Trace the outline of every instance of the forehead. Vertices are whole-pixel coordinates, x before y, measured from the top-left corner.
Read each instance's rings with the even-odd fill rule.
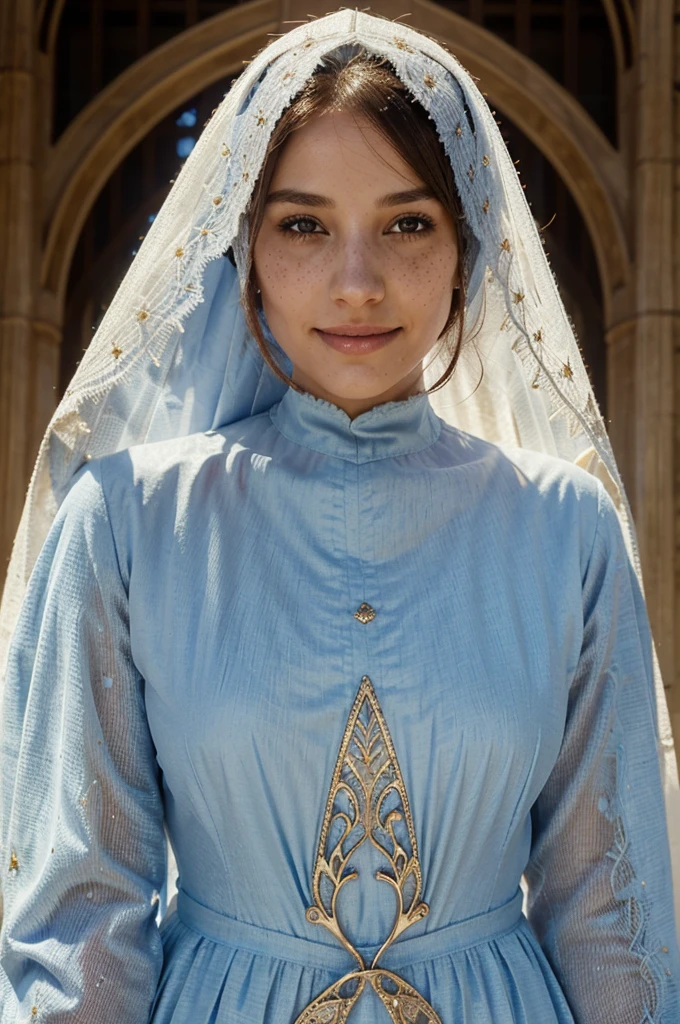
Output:
[[[381,192],[404,187],[405,181],[411,184],[422,184],[420,178],[406,160],[378,130],[366,120],[344,111],[339,111],[314,117],[307,124],[293,132],[283,145],[272,180],[272,188],[293,187],[319,191],[324,183],[326,194],[331,187],[360,185],[363,191],[372,189]]]

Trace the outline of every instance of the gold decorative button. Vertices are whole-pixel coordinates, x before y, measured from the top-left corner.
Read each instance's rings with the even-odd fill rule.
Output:
[[[354,614],[354,617],[363,624],[366,624],[372,621],[376,616],[376,611],[368,604],[364,602]]]

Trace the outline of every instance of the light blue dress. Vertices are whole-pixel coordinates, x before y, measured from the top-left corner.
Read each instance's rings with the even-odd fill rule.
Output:
[[[493,445],[442,423],[424,395],[376,408],[352,420],[329,403],[289,390],[270,411],[218,430],[133,448],[87,464],[64,502],[34,571],[10,653],[2,744],[5,920],[0,938],[2,1024],[283,1024],[344,1021],[341,1001],[363,984],[348,1024],[467,1024],[678,1024],[680,971],[658,763],[649,628],[612,502],[593,476],[554,457]],[[353,816],[359,776],[376,769],[390,791],[377,829]],[[157,926],[158,897],[165,875],[165,826],[178,863],[178,899]],[[332,907],[333,847],[343,812],[356,832],[335,850],[352,851]],[[400,898],[415,914],[378,960],[385,975],[368,975],[373,956],[390,935]],[[342,991],[332,987],[352,970],[359,976]],[[524,872],[528,889],[525,918],[519,884]],[[302,1013],[329,989],[328,1001]]]

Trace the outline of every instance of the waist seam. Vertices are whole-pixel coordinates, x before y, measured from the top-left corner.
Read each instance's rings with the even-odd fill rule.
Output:
[[[194,933],[235,951],[243,950],[257,956],[295,964],[308,969],[313,967],[330,972],[347,972],[358,968],[357,962],[344,948],[310,938],[276,931],[228,917],[195,901],[181,888],[178,892],[176,912],[180,921]],[[434,931],[406,937],[393,944],[380,959],[379,967],[396,970],[409,965],[437,960],[502,938],[518,929],[524,919],[521,909],[523,893],[519,890],[512,899],[494,910],[443,927]],[[378,946],[357,948],[368,965],[378,950]]]
[[[185,927],[201,938],[222,946],[235,953],[241,951],[246,952],[254,956],[262,957],[268,960],[275,960],[282,963],[288,963],[308,969],[311,965],[314,969],[334,972],[334,965],[324,966],[317,964],[311,964],[307,961],[261,949],[253,948],[243,942],[230,942],[225,939],[218,938],[207,934],[191,923],[186,921],[177,911],[178,918]],[[248,927],[258,927],[260,926],[248,925]],[[333,946],[328,948],[335,952]],[[322,947],[327,944],[318,944]],[[285,933],[272,933],[276,935]]]

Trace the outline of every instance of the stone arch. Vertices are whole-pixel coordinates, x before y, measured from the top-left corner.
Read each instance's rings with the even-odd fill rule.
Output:
[[[279,3],[275,0],[253,0],[200,23],[138,60],[92,100],[62,134],[54,146],[43,182],[43,227],[45,239],[41,272],[42,287],[55,296],[58,314],[61,318],[70,265],[80,231],[101,189],[114,170],[150,129],[182,102],[217,80],[240,71],[253,54],[264,46],[279,27]]]
[[[58,31],[65,5],[66,0],[40,0],[36,15],[36,35],[40,51],[45,54],[52,54],[54,50]]]
[[[619,3],[615,0],[601,0],[609,25],[615,56],[618,76],[622,75],[636,60],[636,31],[634,11],[629,0],[623,0]]]
[[[214,81],[236,71],[277,32],[284,28],[279,0],[253,0],[200,23],[138,61],[97,96],[69,126],[54,147],[44,181],[45,211],[45,243],[42,271],[43,288],[54,296],[60,320],[74,247],[86,218],[107,178],[139,140],[171,110]],[[616,320],[617,295],[623,295],[630,278],[630,259],[625,225],[628,200],[625,168],[621,157],[577,101],[537,65],[485,29],[426,0],[410,0],[411,24],[444,42],[478,80],[490,100],[524,132],[553,165],[575,199],[591,236],[601,277],[606,326]],[[307,0],[306,10],[323,12],[328,0]]]

